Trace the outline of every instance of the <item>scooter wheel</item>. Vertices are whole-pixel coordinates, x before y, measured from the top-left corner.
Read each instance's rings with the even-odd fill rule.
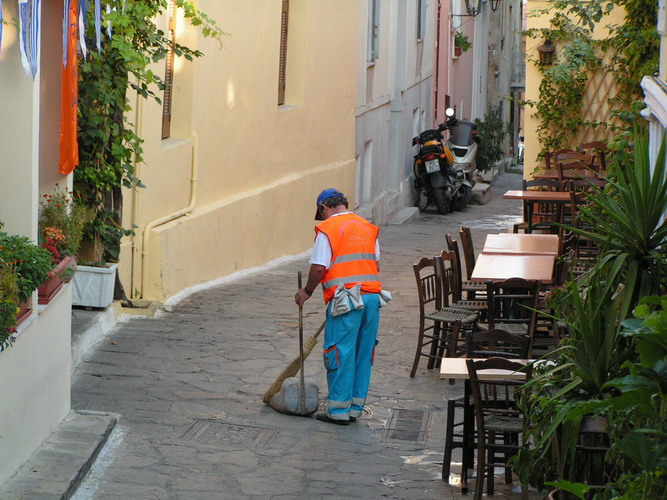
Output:
[[[470,187],[463,185],[456,192],[452,197],[451,206],[452,211],[465,209],[469,204],[472,198],[472,191]]]

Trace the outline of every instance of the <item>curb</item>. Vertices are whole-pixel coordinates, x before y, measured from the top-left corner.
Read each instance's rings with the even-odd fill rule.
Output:
[[[33,454],[0,489],[0,498],[30,499],[37,498],[50,498],[69,499],[74,495],[93,465],[96,459],[107,443],[118,421],[119,415],[109,413],[80,411],[71,411]]]

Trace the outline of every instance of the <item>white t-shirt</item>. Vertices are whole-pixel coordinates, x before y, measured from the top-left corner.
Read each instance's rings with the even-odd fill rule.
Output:
[[[314,244],[310,260],[310,264],[321,265],[327,269],[331,266],[332,254],[331,246],[327,236],[322,232],[318,232]],[[380,257],[379,240],[376,238],[375,247],[375,251],[376,261],[379,261]],[[332,215],[332,217],[353,213],[351,212],[344,212],[342,213]]]

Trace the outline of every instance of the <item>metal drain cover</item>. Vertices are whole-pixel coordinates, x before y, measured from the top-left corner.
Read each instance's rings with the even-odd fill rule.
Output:
[[[393,439],[411,441],[424,441],[430,419],[430,412],[422,410],[393,409],[391,417],[384,437],[388,439]]]
[[[180,438],[190,440],[207,443],[218,444],[243,445],[258,449],[264,449],[269,443],[273,437],[277,434],[276,430],[265,429],[261,428],[234,424],[213,420],[197,419]]]

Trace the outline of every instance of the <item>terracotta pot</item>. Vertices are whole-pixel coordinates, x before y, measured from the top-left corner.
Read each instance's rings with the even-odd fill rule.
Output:
[[[39,304],[48,304],[56,295],[62,287],[64,282],[68,282],[72,279],[71,275],[66,278],[67,270],[76,268],[76,262],[73,256],[68,256],[61,260],[53,270],[48,273],[49,278],[47,280],[43,285],[38,288],[38,300]]]
[[[455,46],[454,49],[454,55],[457,57],[461,56],[462,52],[462,49],[459,47]]]
[[[21,324],[25,319],[29,317],[32,312],[31,303],[30,299],[18,305],[20,311],[16,315],[17,320],[17,324]]]

